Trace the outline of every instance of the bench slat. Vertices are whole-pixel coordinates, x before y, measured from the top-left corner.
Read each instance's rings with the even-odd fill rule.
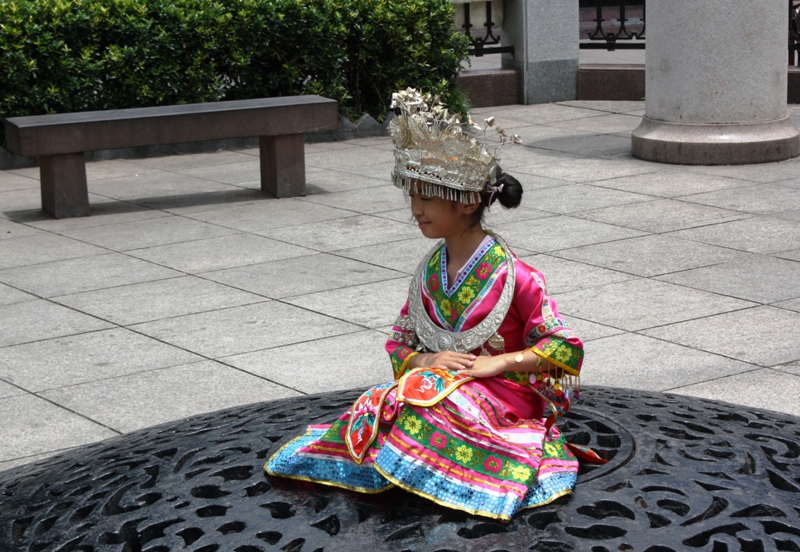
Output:
[[[337,102],[331,99],[310,95],[209,103],[19,117],[6,118],[7,145],[10,150],[21,155],[30,156],[54,155],[108,149],[247,137],[288,135],[336,129],[338,125]]]

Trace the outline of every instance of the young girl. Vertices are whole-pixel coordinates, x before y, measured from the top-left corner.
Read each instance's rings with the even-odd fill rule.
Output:
[[[519,206],[523,189],[516,178],[503,174],[483,145],[462,133],[458,116],[450,116],[442,106],[429,107],[430,98],[409,89],[394,95],[392,105],[400,110],[390,126],[395,146],[394,184],[409,193],[412,214],[424,236],[441,241],[424,257],[412,279],[409,294],[386,344],[394,372],[394,381],[370,388],[333,425],[317,425],[279,450],[264,466],[268,474],[316,482],[374,494],[396,485],[446,506],[506,521],[521,508],[542,505],[571,492],[577,477],[578,461],[552,422],[566,410],[581,367],[582,345],[558,314],[541,274],[516,258],[501,237],[482,229],[482,213],[497,200],[506,208]]]

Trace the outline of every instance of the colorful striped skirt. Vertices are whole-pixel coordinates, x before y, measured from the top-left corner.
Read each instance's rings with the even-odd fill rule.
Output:
[[[284,445],[264,466],[269,475],[316,482],[366,493],[376,493],[397,486],[445,506],[488,517],[508,520],[520,509],[543,505],[571,492],[577,480],[578,462],[555,426],[545,427],[542,402],[530,387],[500,377],[479,380],[468,378],[443,383],[435,380],[435,371],[417,372],[417,383],[425,378],[434,383],[428,397],[409,397],[402,380],[374,387],[363,394],[356,403],[333,424],[309,426],[306,433]]]

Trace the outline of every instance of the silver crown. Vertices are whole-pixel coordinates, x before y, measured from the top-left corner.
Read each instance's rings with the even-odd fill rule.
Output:
[[[480,201],[479,194],[485,190],[487,185],[495,185],[497,165],[494,155],[490,154],[486,147],[475,138],[464,134],[460,114],[451,114],[438,98],[408,88],[393,94],[391,108],[399,110],[399,115],[392,120],[389,127],[394,144],[395,166],[392,172],[392,180],[395,186],[405,190],[469,204]],[[508,140],[502,130],[497,130],[501,145]],[[470,120],[471,129],[486,131]],[[515,134],[511,140],[519,144],[519,137]],[[487,127],[493,124],[493,119],[486,119]]]

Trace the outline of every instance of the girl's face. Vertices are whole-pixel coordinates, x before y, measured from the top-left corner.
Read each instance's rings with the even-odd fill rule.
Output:
[[[416,220],[421,231],[425,237],[434,239],[454,237],[464,232],[469,226],[469,217],[465,213],[458,202],[431,196],[426,196],[416,192],[409,192],[412,214]]]

